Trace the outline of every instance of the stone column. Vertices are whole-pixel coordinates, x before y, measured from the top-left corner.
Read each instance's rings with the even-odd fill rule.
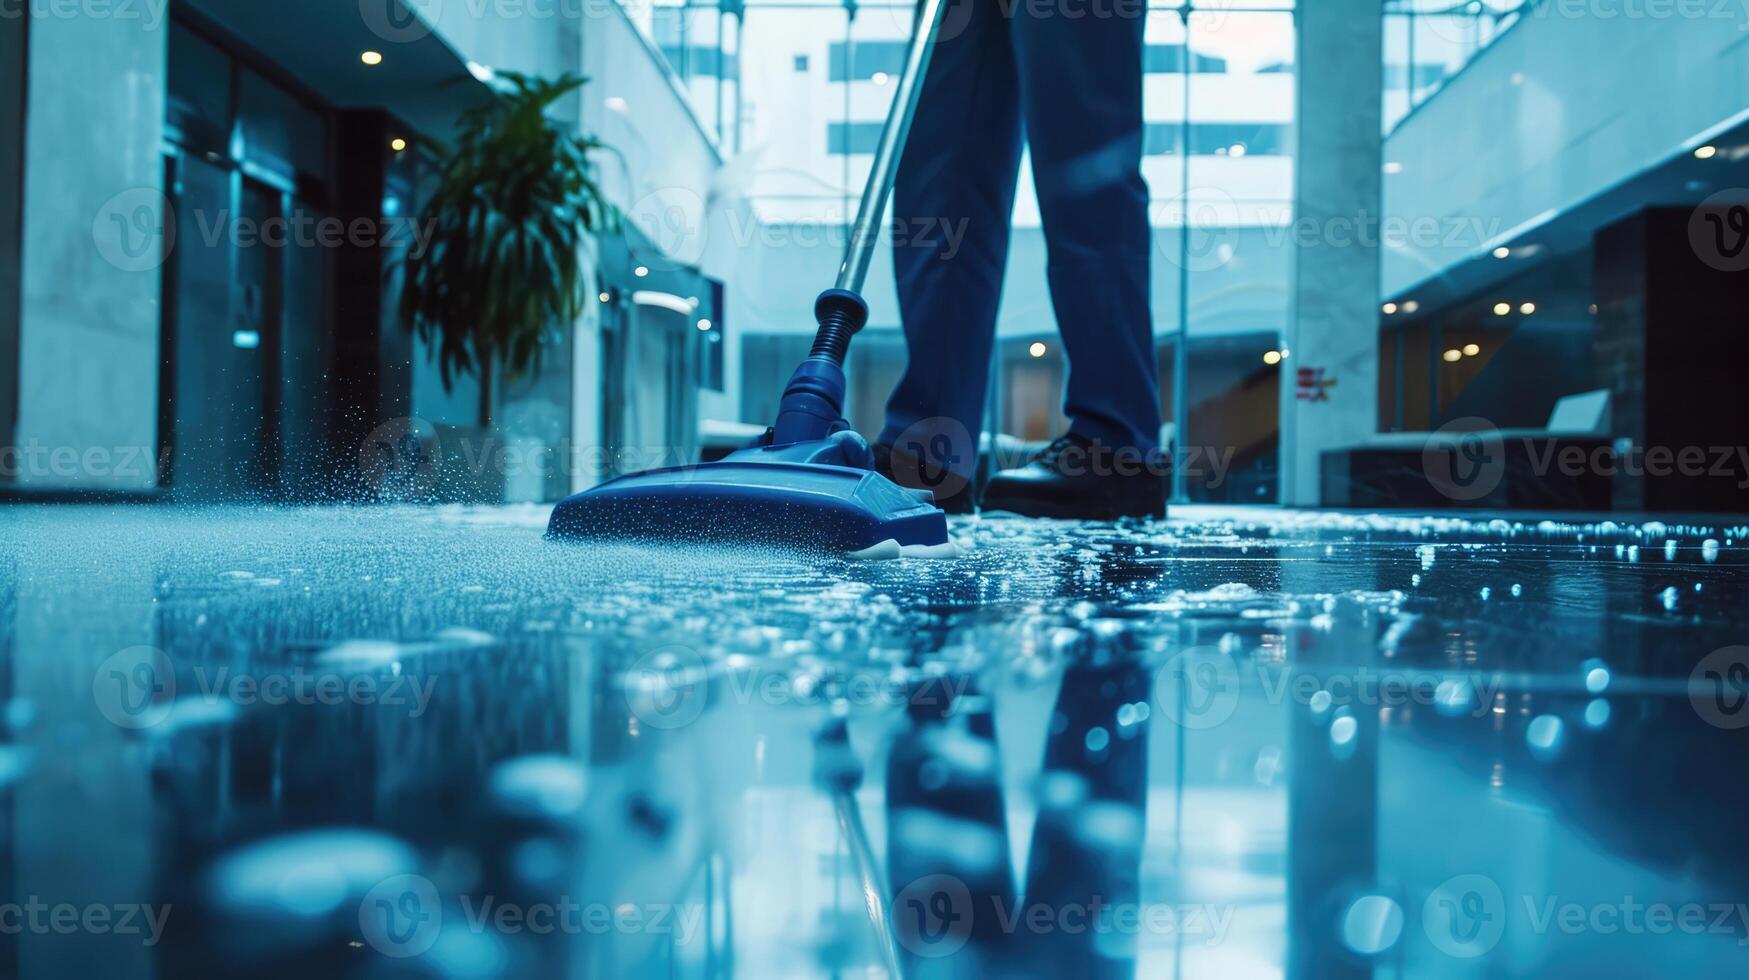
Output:
[[[16,481],[23,486],[57,489],[144,490],[156,485],[161,271],[171,244],[161,145],[165,112],[167,26],[159,5],[117,5],[113,9],[33,14],[26,25],[28,49],[23,157],[21,292],[17,364],[19,375],[16,442],[26,460]],[[0,99],[19,91],[0,82]],[[0,57],[0,73],[15,64]]]
[[[1281,502],[1298,506],[1318,506],[1321,453],[1358,443],[1377,431],[1378,322],[1382,146],[1382,18],[1377,4],[1356,0],[1327,0],[1298,6],[1294,261],[1281,402]]]

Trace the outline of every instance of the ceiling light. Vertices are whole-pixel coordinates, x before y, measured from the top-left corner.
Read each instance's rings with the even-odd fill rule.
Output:
[[[885,86],[890,80],[890,76],[885,72],[880,72],[876,71],[871,77],[871,81],[878,86]]]
[[[1454,363],[1460,360],[1463,356],[1462,352],[1457,349],[1448,349],[1443,354],[1443,360],[1449,363]]]
[[[483,83],[490,83],[496,76],[496,72],[492,67],[470,59],[467,63],[468,72],[477,80]]]
[[[1404,302],[1401,307],[1403,313],[1412,314],[1418,311],[1419,307],[1418,301],[1410,300]]]
[[[397,137],[391,141],[391,147],[394,152],[403,152],[407,147],[407,141],[403,138]]]
[[[1698,147],[1694,151],[1694,155],[1697,159],[1704,160],[1713,158],[1717,153],[1717,147],[1713,145],[1709,144]]]
[[[602,291],[599,295],[600,302],[604,304],[610,303],[612,299],[611,293],[607,291]]]
[[[1478,356],[1481,349],[1479,345],[1475,343],[1471,343],[1465,345],[1462,349],[1464,356],[1471,357]]]
[[[1247,151],[1245,144],[1241,143],[1235,143],[1228,150],[1229,155],[1233,157],[1242,157],[1246,155]]]
[[[647,266],[639,265],[634,270],[634,275],[639,278],[643,278],[648,276],[650,271]]]
[[[603,103],[604,107],[610,111],[618,113],[622,113],[626,112],[628,108],[628,104],[624,98],[617,96],[611,96],[604,99]]]
[[[1536,313],[1536,305],[1531,302],[1525,302],[1519,308],[1521,313],[1525,315],[1530,315]]]
[[[1045,356],[1048,350],[1047,344],[1041,342],[1033,342],[1029,348],[1029,353],[1032,358],[1041,358]]]
[[[1511,304],[1504,302],[1500,302],[1493,307],[1493,311],[1496,316],[1507,316],[1511,311]]]
[[[1398,310],[1398,305],[1393,302],[1388,302],[1382,305],[1382,312],[1386,315],[1394,315]]]
[[[1507,259],[1511,254],[1511,249],[1506,246],[1501,246],[1494,249],[1492,253],[1495,258],[1500,259]]]
[[[360,58],[361,62],[365,65],[374,67],[382,64],[384,60],[384,56],[379,52],[374,50],[366,50],[361,53]]]
[[[1265,364],[1273,366],[1278,364],[1282,361],[1282,356],[1280,352],[1276,350],[1271,350],[1264,353],[1263,358]]]
[[[702,332],[709,332],[713,327],[712,321],[708,319],[700,319],[697,323],[697,329]]]
[[[1388,161],[1383,164],[1383,172],[1386,174],[1397,174],[1403,171],[1403,166],[1400,162],[1394,161]]]

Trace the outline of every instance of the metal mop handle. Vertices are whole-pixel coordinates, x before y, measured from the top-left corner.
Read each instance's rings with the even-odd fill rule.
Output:
[[[893,105],[877,147],[868,183],[835,288],[826,290],[817,300],[815,310],[818,328],[813,347],[786,387],[772,431],[764,441],[767,445],[784,446],[821,440],[847,427],[842,415],[846,386],[843,368],[852,339],[868,321],[868,306],[860,295],[878,239],[878,230],[897,175],[899,160],[916,112],[922,87],[948,0],[921,0],[917,23]]]
[[[899,161],[911,127],[946,6],[946,0],[921,0],[922,8],[898,85],[893,107],[883,129],[837,282],[835,288],[861,293],[878,239],[878,229],[897,175]]]

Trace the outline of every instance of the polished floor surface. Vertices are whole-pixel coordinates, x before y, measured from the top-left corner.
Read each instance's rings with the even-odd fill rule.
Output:
[[[1743,527],[1381,518],[1188,508],[1161,526],[1069,525],[995,517],[956,521],[957,560],[854,563],[781,553],[547,543],[538,510],[17,507],[0,510],[0,976],[392,976],[787,977],[852,976],[1426,977],[1740,975],[1749,963],[1749,608]]]

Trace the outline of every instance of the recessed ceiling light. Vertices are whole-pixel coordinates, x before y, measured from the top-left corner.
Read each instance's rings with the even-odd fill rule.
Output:
[[[611,293],[607,291],[602,291],[599,295],[600,302],[604,304],[610,303],[612,298]]]
[[[397,137],[391,141],[391,149],[398,153],[404,151],[408,145],[407,141],[403,138]]]
[[[1280,352],[1276,350],[1271,350],[1264,353],[1263,359],[1266,364],[1272,366],[1277,365],[1282,361],[1282,356]]]
[[[1530,315],[1535,313],[1537,308],[1535,304],[1531,302],[1525,302],[1520,307],[1520,312],[1525,315]]]
[[[1029,353],[1032,358],[1041,358],[1045,356],[1048,351],[1047,345],[1042,342],[1033,342],[1029,348]]]
[[[374,67],[382,64],[384,60],[384,56],[379,52],[374,50],[366,50],[361,53],[360,58],[361,62],[365,65]]]
[[[1462,351],[1465,356],[1472,357],[1479,355],[1480,351],[1480,346],[1475,343],[1465,344]]]
[[[1506,246],[1501,246],[1494,249],[1492,253],[1495,258],[1500,259],[1507,259],[1511,254],[1511,249]]]
[[[1511,311],[1511,304],[1504,302],[1499,302],[1493,308],[1493,312],[1498,316],[1507,316]]]
[[[1399,308],[1397,304],[1393,302],[1388,302],[1382,305],[1382,312],[1386,315],[1393,315],[1397,312]]]
[[[871,81],[878,86],[885,86],[890,80],[890,76],[885,72],[875,72],[871,77]]]
[[[1460,360],[1463,356],[1462,352],[1457,349],[1449,349],[1443,352],[1443,360],[1449,363],[1454,363]]]
[[[634,275],[639,278],[643,278],[648,276],[650,271],[648,267],[640,265],[634,269]]]
[[[708,319],[699,319],[696,325],[698,330],[702,332],[709,332],[713,327],[712,321]]]
[[[1716,146],[1708,144],[1699,147],[1694,150],[1694,156],[1698,159],[1705,160],[1713,158],[1718,152]]]
[[[1412,314],[1418,311],[1419,307],[1418,301],[1412,300],[1408,300],[1403,303],[1401,308],[1404,313]]]
[[[1246,155],[1247,151],[1246,145],[1242,143],[1235,143],[1229,149],[1229,155],[1235,157],[1242,157]]]

